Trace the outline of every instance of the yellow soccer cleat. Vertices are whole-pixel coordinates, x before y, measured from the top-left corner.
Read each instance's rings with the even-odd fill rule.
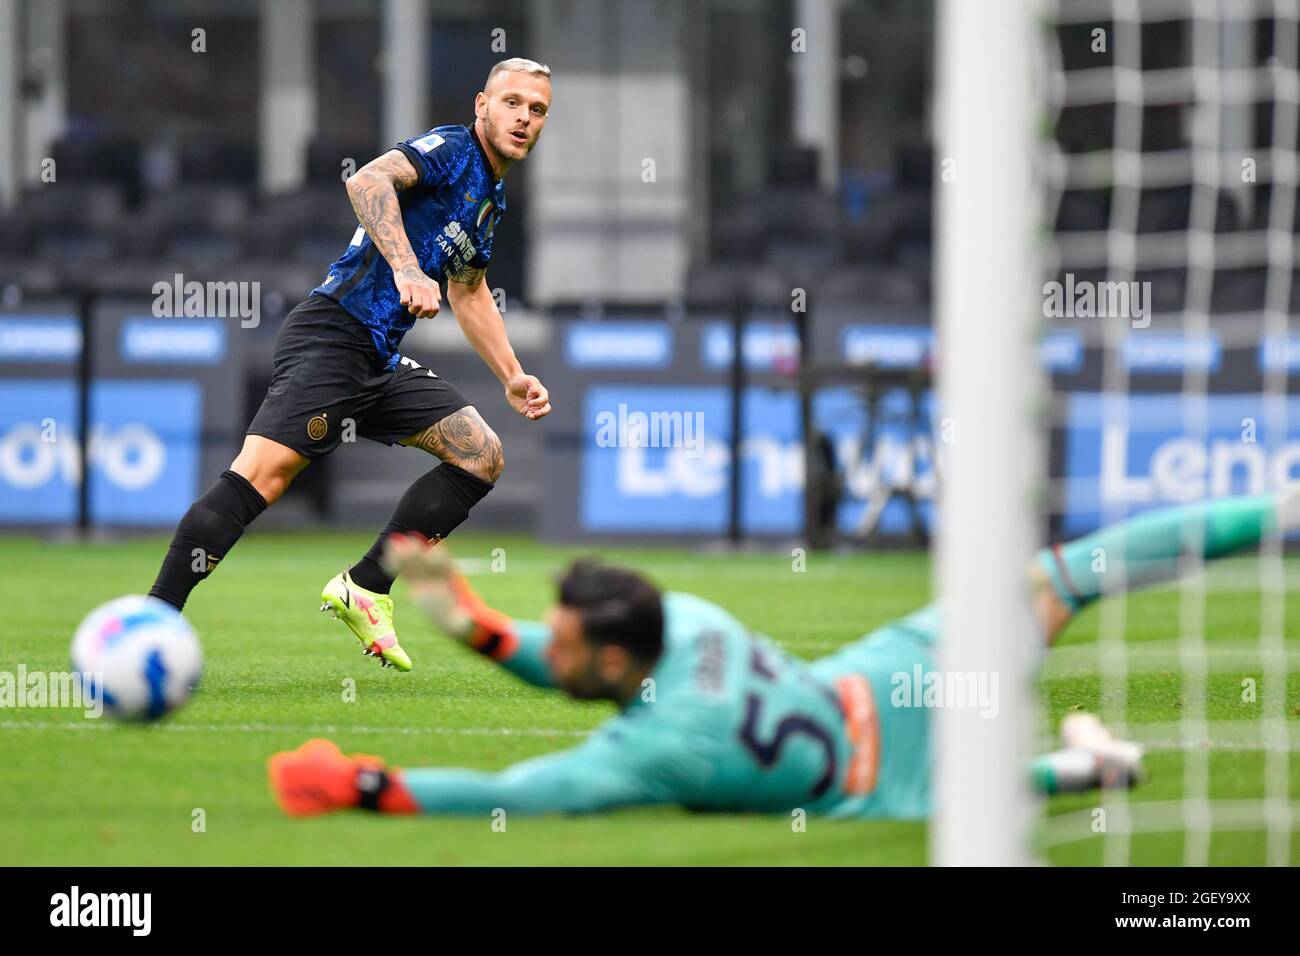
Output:
[[[360,642],[364,653],[378,658],[383,666],[392,666],[403,672],[412,670],[412,661],[397,641],[393,624],[391,596],[378,594],[360,587],[353,582],[348,572],[344,571],[330,580],[323,589],[321,611],[345,622]]]

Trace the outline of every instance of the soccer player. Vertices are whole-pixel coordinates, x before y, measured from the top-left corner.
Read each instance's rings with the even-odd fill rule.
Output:
[[[682,592],[663,595],[635,572],[580,561],[560,580],[558,601],[545,624],[515,621],[486,606],[454,571],[444,547],[430,548],[408,536],[391,539],[385,559],[402,572],[414,596],[439,627],[532,684],[561,688],[574,698],[614,700],[621,710],[574,749],[534,758],[497,773],[458,769],[388,769],[376,756],[344,756],[332,742],[318,739],[269,759],[270,785],[285,812],[303,816],[352,806],[393,813],[588,812],[624,806],[674,803],[697,809],[787,812],[796,808],[832,816],[922,818],[931,810],[930,761],[931,709],[894,698],[895,676],[933,670],[940,611],[929,606],[811,663],[791,657],[714,604]],[[1255,544],[1266,534],[1300,528],[1300,494],[1223,499],[1149,513],[1038,555],[1031,570],[1035,616],[1049,644],[1077,611],[1102,593],[1105,577],[1094,551],[1103,548],[1111,568],[1122,562],[1130,586],[1174,578],[1184,552],[1212,559]],[[1092,715],[1074,714],[1062,725],[1065,747],[1033,762],[1033,781],[1047,793],[1131,785],[1140,777],[1140,746],[1113,739]]]
[[[323,283],[285,318],[275,343],[273,379],[235,460],[181,519],[150,594],[182,609],[194,586],[208,577],[258,515],[277,500],[308,462],[334,451],[347,431],[390,445],[398,443],[422,449],[442,462],[410,485],[372,548],[323,587],[321,608],[346,622],[365,652],[405,672],[413,665],[395,636],[390,593],[393,578],[379,560],[387,535],[412,531],[434,541],[447,536],[492,489],[503,470],[502,442],[453,384],[398,352],[401,340],[419,318],[432,318],[440,312],[440,279],[447,279],[447,298],[465,336],[500,381],[511,408],[533,421],[551,412],[547,388],[520,367],[484,273],[492,253],[493,232],[506,208],[503,176],[536,146],[551,103],[550,70],[534,61],[514,57],[495,64],[475,100],[472,126],[441,126],[403,142],[357,171],[345,185],[360,224],[344,254],[332,264]]]

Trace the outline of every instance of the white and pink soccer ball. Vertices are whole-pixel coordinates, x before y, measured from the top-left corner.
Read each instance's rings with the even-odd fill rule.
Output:
[[[197,634],[178,610],[157,598],[134,595],[115,599],[93,610],[78,627],[71,647],[71,665],[92,689],[92,698],[102,700],[105,713],[124,720],[155,720],[183,706],[192,695],[202,672],[202,653]]]

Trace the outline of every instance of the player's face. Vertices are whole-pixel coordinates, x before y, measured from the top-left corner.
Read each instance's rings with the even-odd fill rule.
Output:
[[[557,604],[548,615],[548,622],[551,628],[553,637],[548,649],[547,663],[550,671],[557,684],[566,690],[571,696],[581,699],[592,699],[600,696],[599,678],[596,672],[593,649],[583,637],[580,612]]]
[[[602,672],[609,669],[608,648],[594,648],[583,635],[581,616],[577,610],[558,605],[549,612],[548,619],[553,637],[548,649],[547,663],[550,671],[557,684],[571,696],[578,699],[608,699],[611,695],[610,677]]]
[[[489,88],[480,94],[476,109],[483,123],[487,141],[495,151],[511,162],[524,159],[535,145],[545,123],[551,100],[551,84],[548,78],[505,71],[497,74]]]

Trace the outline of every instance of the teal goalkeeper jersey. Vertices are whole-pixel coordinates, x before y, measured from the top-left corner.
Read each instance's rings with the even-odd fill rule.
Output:
[[[889,670],[912,666],[896,653],[862,658],[864,665],[822,667],[795,659],[767,639],[751,633],[723,608],[686,593],[665,595],[665,651],[638,696],[575,748],[528,760],[497,773],[451,769],[407,769],[402,779],[426,813],[513,813],[588,812],[625,806],[675,803],[701,810],[790,812],[800,808],[817,815],[918,817],[926,813],[926,753],[894,754],[892,781],[881,777],[881,737],[893,718],[876,704],[888,692]],[[552,686],[544,654],[551,633],[541,624],[517,621],[515,639],[491,655],[518,676],[538,686]],[[899,740],[925,740],[903,728]]]

